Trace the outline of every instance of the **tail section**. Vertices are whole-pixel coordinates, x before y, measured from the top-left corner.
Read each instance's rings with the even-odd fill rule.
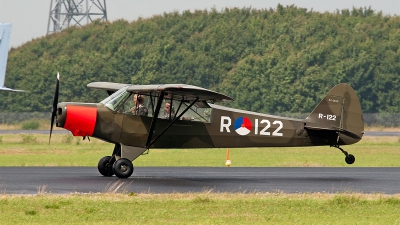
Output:
[[[329,91],[328,93],[305,120],[304,128],[308,131],[310,135],[316,135],[324,139],[331,144],[350,144],[358,142],[362,137],[364,133],[364,125],[362,112],[360,103],[356,93],[348,84],[338,84]]]
[[[0,88],[4,86],[4,83],[6,68],[8,56],[9,44],[11,29],[11,23],[0,23]]]
[[[20,90],[15,90],[5,87],[4,85],[6,70],[8,55],[9,45],[11,30],[11,23],[0,23],[0,91],[22,91]]]

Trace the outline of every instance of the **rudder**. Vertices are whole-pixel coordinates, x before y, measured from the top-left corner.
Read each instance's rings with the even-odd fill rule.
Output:
[[[331,89],[305,120],[305,128],[317,130],[328,130],[335,131],[340,134],[341,141],[348,145],[351,142],[355,143],[355,142],[359,141],[364,133],[364,125],[362,112],[360,103],[356,93],[350,85],[342,83],[337,85]]]

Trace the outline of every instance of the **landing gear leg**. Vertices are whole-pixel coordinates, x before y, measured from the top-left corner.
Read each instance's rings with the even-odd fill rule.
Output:
[[[114,175],[113,166],[115,162],[115,161],[119,159],[121,155],[121,148],[120,144],[116,144],[114,148],[112,156],[104,156],[103,159],[102,157],[98,163],[98,171],[104,176],[109,177]]]
[[[112,166],[112,170],[115,175],[119,178],[127,178],[131,176],[134,170],[134,168],[131,160],[126,158],[121,158],[122,149],[120,144],[115,144],[113,155],[115,159],[115,160]]]
[[[331,145],[331,147],[334,147],[338,149],[344,154],[345,154],[346,158],[345,156],[345,162],[348,164],[353,164],[355,161],[355,157],[351,154],[350,154],[346,151],[339,147],[339,145]]]

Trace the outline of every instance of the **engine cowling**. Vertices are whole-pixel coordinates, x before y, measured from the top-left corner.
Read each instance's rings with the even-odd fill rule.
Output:
[[[56,120],[56,126],[61,127],[70,131],[71,131],[74,136],[92,136],[96,125],[97,116],[98,112],[96,104],[90,103],[60,103],[57,105]]]

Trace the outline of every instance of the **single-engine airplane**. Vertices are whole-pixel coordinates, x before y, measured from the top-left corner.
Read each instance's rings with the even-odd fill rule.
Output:
[[[185,84],[137,85],[105,82],[94,82],[86,85],[91,88],[107,91],[109,96],[99,103],[84,103],[66,102],[58,103],[59,81],[58,77],[56,87],[51,121],[50,138],[55,119],[57,126],[71,131],[74,136],[95,137],[115,145],[111,155],[103,157],[98,164],[98,170],[104,176],[111,176],[115,175],[120,178],[127,178],[132,175],[134,168],[132,162],[150,148],[166,149],[171,148],[234,148],[257,147],[283,147],[328,146],[338,148],[345,156],[345,162],[352,165],[355,161],[355,157],[344,150],[339,146],[353,144],[361,140],[364,133],[363,117],[359,100],[354,90],[347,84],[339,84],[332,88],[306,119],[294,119],[230,108],[221,106],[213,103],[233,100],[232,97],[199,87]],[[144,114],[137,114],[143,106],[145,110]]]

